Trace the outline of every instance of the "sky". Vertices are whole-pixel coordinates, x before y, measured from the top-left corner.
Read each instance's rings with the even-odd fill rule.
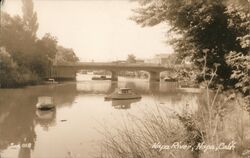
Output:
[[[81,61],[102,61],[125,60],[128,54],[134,54],[137,58],[144,59],[153,57],[155,54],[172,53],[173,49],[164,42],[167,38],[166,36],[167,26],[162,24],[154,27],[147,27],[143,28],[128,18],[133,15],[132,9],[138,6],[137,2],[133,2],[126,0],[47,0],[34,0],[34,10],[37,12],[39,27],[37,34],[40,39],[47,32],[57,37],[58,44],[68,48],[72,48]],[[22,6],[21,0],[6,0],[1,9],[6,12],[12,15],[18,14],[23,15],[21,10]]]

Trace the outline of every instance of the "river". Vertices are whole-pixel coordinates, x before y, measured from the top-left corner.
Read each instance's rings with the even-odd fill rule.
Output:
[[[75,157],[80,157],[89,158],[96,154],[99,149],[98,146],[102,140],[102,135],[100,132],[105,125],[112,127],[119,127],[122,121],[126,115],[131,114],[142,118],[144,111],[149,111],[157,106],[165,108],[169,111],[169,117],[172,117],[172,110],[180,112],[189,105],[188,110],[192,112],[198,111],[198,103],[200,99],[199,94],[197,91],[179,89],[177,83],[169,83],[165,82],[155,83],[150,83],[146,80],[142,79],[133,79],[119,78],[119,82],[103,81],[98,81],[88,80],[91,76],[86,76],[80,75],[77,82],[68,82],[52,85],[40,85],[17,89],[0,89],[0,156],[7,158],[53,158],[63,158],[69,155],[75,155]],[[124,101],[105,101],[104,97],[114,91],[118,87],[128,87],[133,89],[142,95],[142,100]],[[53,96],[56,107],[55,110],[43,112],[36,109],[37,98],[40,96]]]

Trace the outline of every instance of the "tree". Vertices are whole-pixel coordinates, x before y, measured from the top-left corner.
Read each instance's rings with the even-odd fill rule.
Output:
[[[136,63],[136,59],[135,55],[131,54],[128,54],[127,61],[129,63]]]
[[[57,50],[57,38],[48,33],[46,33],[42,38],[42,39],[37,40],[36,45],[37,43],[37,50],[40,54],[41,53],[47,57],[49,59],[47,60],[53,61],[55,57]],[[40,49],[40,52],[39,51]]]
[[[38,13],[34,12],[34,5],[32,0],[22,0],[23,5],[22,9],[23,15],[23,20],[25,25],[25,29],[30,33],[31,37],[35,38],[36,37],[36,33],[38,29],[38,25],[39,26],[37,22],[37,14]]]
[[[44,35],[43,38],[36,41],[36,49],[34,53],[29,56],[31,58],[30,62],[30,66],[31,70],[37,73],[40,77],[44,77],[45,76],[52,65],[56,55],[57,51],[57,41],[56,37],[53,36],[48,33]]]
[[[18,76],[17,71],[17,66],[16,64],[11,57],[11,55],[4,49],[6,48],[0,47],[0,87],[7,87],[12,85],[10,84],[14,84],[16,81],[15,77]]]
[[[2,18],[0,46],[4,46],[10,54],[17,65],[27,71],[27,73],[32,72],[30,73],[35,73],[42,78],[46,73],[48,68],[52,65],[52,61],[54,60],[56,52],[57,42],[56,38],[46,33],[42,39],[35,39],[38,37],[32,37],[29,31],[25,30],[26,25],[23,19],[18,16],[12,17],[5,13],[3,13]]]
[[[164,61],[165,66],[166,65],[173,66],[177,64],[179,64],[183,61],[181,60],[176,56],[179,54],[175,53],[172,53],[171,55],[170,53]]]
[[[65,48],[62,46],[57,46],[57,50],[56,57],[54,62],[58,64],[65,64],[74,63],[78,61],[79,61],[79,59],[75,54],[74,50],[73,49]]]
[[[35,40],[30,38],[30,36],[27,31],[25,31],[24,27],[24,23],[21,17],[17,16],[12,17],[6,13],[2,13],[1,20],[1,31],[0,46],[4,46],[6,49],[10,54],[18,65],[23,65],[28,66],[27,63],[27,58],[29,55],[34,53],[35,44]]]
[[[0,83],[2,87],[14,87],[37,83],[45,78],[55,60],[56,55],[58,51],[57,48],[57,38],[48,33],[46,34],[40,39],[36,36],[37,28],[38,30],[37,16],[33,9],[33,4],[32,0],[22,0],[23,4],[23,17],[17,16],[13,17],[6,13],[1,12],[1,29],[0,48],[2,47],[6,48],[0,50],[1,69],[0,70]],[[74,62],[74,61],[78,60],[74,53],[72,49],[65,49],[65,52],[61,54],[65,60]]]
[[[206,74],[205,79],[210,79],[217,64],[218,68],[214,80],[214,85],[221,84],[225,86],[223,87],[229,88],[236,85],[235,84],[240,81],[232,78],[233,70],[232,66],[226,61],[226,57],[231,51],[240,52],[245,56],[246,56],[250,47],[243,47],[239,38],[246,36],[250,32],[249,18],[250,16],[246,9],[240,9],[240,7],[229,5],[228,1],[214,0],[189,0],[185,1],[179,0],[140,0],[141,7],[135,10],[135,16],[131,18],[142,26],[153,26],[162,23],[168,23],[171,27],[170,32],[174,34],[176,38],[171,40],[171,41],[179,58],[184,58],[189,55],[194,63],[200,71],[196,78],[200,81],[204,80],[203,76]],[[203,71],[204,63],[206,63],[206,71]],[[242,5],[242,2],[237,3]],[[245,2],[247,0],[241,0]]]

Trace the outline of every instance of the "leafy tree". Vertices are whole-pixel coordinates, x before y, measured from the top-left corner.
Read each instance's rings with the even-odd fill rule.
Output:
[[[41,39],[37,39],[37,37],[32,37],[29,31],[25,30],[26,25],[24,21],[21,17],[17,16],[12,17],[6,13],[2,13],[1,21],[1,31],[0,46],[4,46],[13,61],[16,65],[17,69],[15,69],[16,73],[12,73],[12,71],[6,71],[5,77],[10,79],[8,84],[4,87],[12,87],[34,83],[38,81],[44,77],[51,66],[55,56],[57,49],[56,50],[57,44],[57,40],[51,35],[47,34]]]
[[[135,55],[131,54],[129,54],[127,58],[127,62],[130,63],[136,63],[136,59]]]
[[[165,59],[164,64],[167,65],[172,66],[176,64],[181,64],[183,61],[178,58],[178,54],[176,53],[171,53],[173,54],[169,54],[167,58]]]
[[[47,33],[41,38],[43,39],[38,39],[36,42],[36,54],[40,55],[45,57],[50,66],[53,64],[53,61],[55,58],[57,50],[57,41],[56,37],[55,37],[48,33]]]
[[[26,60],[27,64],[29,65],[29,69],[33,72],[34,72],[39,76],[42,78],[45,77],[48,71],[51,67],[53,63],[54,58],[55,58],[57,43],[57,39],[49,34],[47,32],[42,39],[38,39],[35,44],[35,51],[27,56],[25,57],[29,60]]]
[[[5,13],[2,13],[2,21],[1,36],[0,45],[5,47],[12,57],[14,61],[18,64],[18,66],[31,72],[32,73],[36,73],[39,77],[44,77],[49,67],[51,66],[55,56],[57,49],[56,50],[57,45],[57,41],[55,37],[54,37],[49,34],[45,34],[42,39],[36,39],[30,36],[30,32],[25,29],[26,25],[21,17],[18,16],[12,17]]]
[[[16,83],[16,76],[18,76],[17,68],[17,64],[15,63],[11,57],[11,55],[4,49],[6,48],[0,47],[0,87],[6,87],[11,86]]]
[[[77,56],[76,56],[74,51],[72,50],[74,49],[65,48],[62,46],[57,46],[57,51],[55,61],[56,64],[65,64],[74,63],[80,60],[79,59]]]
[[[1,47],[0,50],[0,88],[16,87],[19,86],[30,84],[34,84],[39,81],[37,74],[33,73],[27,68],[22,66],[18,66],[18,64],[13,60],[12,56],[8,53],[4,47]]]
[[[1,32],[0,45],[4,45],[7,51],[14,57],[16,57],[16,54],[20,52],[25,53],[23,54],[27,55],[32,52],[34,47],[33,48],[34,44],[35,41],[30,39],[31,38],[27,38],[27,33],[24,28],[24,23],[21,17],[20,16],[16,16],[12,17],[6,13],[2,13],[1,20]]]
[[[34,12],[34,7],[33,0],[22,0],[23,5],[22,9],[23,15],[23,19],[25,27],[25,30],[29,32],[31,36],[31,37],[36,38],[36,33],[38,29],[38,25],[39,26],[37,22],[37,14],[38,13]]]
[[[246,14],[247,11],[246,8],[242,7],[238,4],[237,7],[230,5],[227,10],[227,14],[228,14],[230,18],[229,25],[228,27],[234,31],[237,36],[236,40],[239,42],[240,46],[243,50],[244,51],[230,51],[225,57],[227,64],[231,67],[232,71],[230,78],[231,79],[236,81],[235,88],[247,96],[248,95],[249,95],[250,88],[249,79],[249,68],[248,66],[250,62],[250,34],[249,36],[250,28],[250,13]]]
[[[244,94],[249,94],[250,86],[249,82],[248,69],[248,64],[250,63],[250,59],[249,56],[245,56],[241,53],[234,52],[230,52],[227,56],[227,63],[232,67],[233,71],[232,75],[229,77],[232,79],[234,79],[238,81],[235,85],[235,88],[242,92]]]
[[[202,81],[205,73],[205,79],[210,79],[217,66],[218,68],[214,80],[214,84],[221,84],[228,88],[240,82],[239,80],[231,77],[234,69],[226,60],[226,56],[231,52],[239,52],[246,57],[250,47],[243,47],[242,43],[239,39],[249,34],[249,18],[250,16],[244,7],[237,5],[243,3],[239,1],[233,5],[229,5],[229,1],[213,0],[189,0],[185,1],[179,0],[140,0],[141,7],[135,10],[135,16],[131,18],[142,26],[153,26],[162,23],[166,23],[171,26],[170,33],[174,34],[175,38],[171,41],[179,58],[185,58],[186,56],[190,56],[193,62],[201,72],[197,76],[198,81]],[[203,71],[204,63],[206,63],[206,71]],[[241,0],[245,2],[247,0]]]

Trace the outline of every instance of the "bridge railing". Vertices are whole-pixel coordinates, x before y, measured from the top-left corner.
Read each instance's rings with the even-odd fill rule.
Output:
[[[184,64],[176,65],[170,65],[162,64],[146,63],[126,63],[110,62],[77,62],[79,63],[69,64],[56,64],[53,66],[118,66],[135,67],[154,67],[171,68],[176,68],[191,67],[191,65],[182,65]]]

